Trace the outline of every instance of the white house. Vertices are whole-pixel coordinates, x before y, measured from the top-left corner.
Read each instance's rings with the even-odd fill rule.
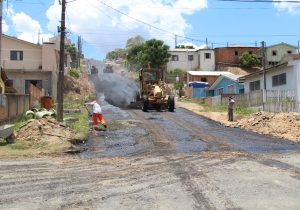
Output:
[[[290,61],[285,62],[269,68],[267,68],[265,72],[266,76],[266,90],[284,90],[288,92],[292,98],[293,96],[296,101],[300,101],[300,54],[292,55]],[[245,94],[252,91],[265,89],[264,88],[263,70],[241,77],[240,80],[244,81],[244,86]]]
[[[289,55],[297,53],[297,47],[292,45],[287,44],[282,42],[282,43],[277,44],[269,46],[266,47],[266,64],[271,66],[279,64],[286,55]]]
[[[199,66],[200,70],[209,71],[214,71],[215,69],[215,54],[213,49],[207,48],[203,48],[205,49],[200,49],[198,50]]]
[[[175,69],[178,68],[182,69],[186,71],[202,70],[209,71],[214,71],[215,69],[215,61],[214,50],[212,49],[207,48],[203,49],[185,49],[178,48],[174,49],[170,49],[169,52],[171,54],[171,58],[167,64],[167,70],[170,71]]]
[[[198,58],[198,50],[196,49],[183,49],[177,48],[179,49],[173,49],[169,50],[169,52],[171,55],[169,62],[167,64],[167,70],[170,71],[175,69],[178,68],[182,69],[186,71],[191,71],[197,69],[199,65]]]

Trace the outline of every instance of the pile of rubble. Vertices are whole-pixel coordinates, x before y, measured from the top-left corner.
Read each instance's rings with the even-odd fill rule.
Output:
[[[67,127],[63,124],[58,122],[54,119],[50,117],[46,117],[48,118],[35,119],[29,120],[27,123],[20,127],[19,131],[17,133],[16,140],[19,141],[46,141],[54,143],[57,143],[65,141],[70,141],[75,140],[80,138],[80,137],[75,131],[70,128]]]
[[[237,122],[237,126],[260,133],[273,135],[274,136],[281,137],[296,141],[300,141],[300,113],[276,113],[262,112],[258,112],[242,119]]]

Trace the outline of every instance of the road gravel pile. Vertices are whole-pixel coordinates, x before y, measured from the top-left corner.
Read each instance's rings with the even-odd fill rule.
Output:
[[[237,126],[250,130],[264,134],[274,135],[273,136],[285,138],[295,141],[300,141],[300,113],[276,113],[262,112],[258,112],[247,117],[241,119],[237,122]]]
[[[75,131],[70,128],[67,127],[63,124],[50,117],[49,118],[35,119],[30,120],[20,128],[17,134],[16,140],[19,141],[46,141],[54,143],[56,142],[69,141],[77,139],[79,139],[79,135]]]

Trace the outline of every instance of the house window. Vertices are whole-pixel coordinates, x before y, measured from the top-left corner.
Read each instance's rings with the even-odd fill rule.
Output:
[[[205,59],[211,59],[211,53],[205,53]]]
[[[188,55],[188,61],[193,61],[193,55]]]
[[[178,55],[172,55],[172,61],[179,61]]]
[[[272,76],[272,86],[276,86],[285,85],[286,83],[286,73],[282,73],[284,74],[280,74],[278,75]]]
[[[23,51],[10,51],[10,60],[19,60],[19,61],[23,60]]]
[[[234,52],[235,56],[239,56],[239,51],[236,51]]]
[[[250,82],[249,86],[250,86],[249,90],[250,88],[250,91],[260,90],[260,80],[256,81]]]
[[[201,78],[201,82],[207,82],[207,78]]]
[[[277,51],[275,50],[272,51],[272,56],[277,56]]]
[[[273,66],[278,64],[280,62],[269,62],[269,65],[273,65]]]
[[[292,54],[292,52],[293,51],[289,50],[288,49],[287,54]]]
[[[228,93],[235,93],[235,85],[229,85],[228,88]]]
[[[219,88],[218,90],[217,88],[217,95],[219,95],[223,94],[223,88]]]

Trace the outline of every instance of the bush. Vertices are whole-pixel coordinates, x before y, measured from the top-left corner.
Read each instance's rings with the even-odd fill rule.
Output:
[[[176,68],[172,71],[171,69],[170,74],[174,75],[178,75],[176,74],[180,75],[184,73],[184,70],[183,70],[179,68]]]
[[[260,64],[260,62],[256,54],[250,54],[247,52],[245,52],[245,54],[244,52],[240,58],[240,64],[242,67],[246,67],[250,68],[254,66],[256,66]]]
[[[178,89],[182,89],[184,86],[184,85],[183,81],[179,81],[174,83],[174,88],[178,90]]]
[[[69,71],[70,76],[71,76],[75,78],[79,78],[79,73],[75,68],[71,68]]]

